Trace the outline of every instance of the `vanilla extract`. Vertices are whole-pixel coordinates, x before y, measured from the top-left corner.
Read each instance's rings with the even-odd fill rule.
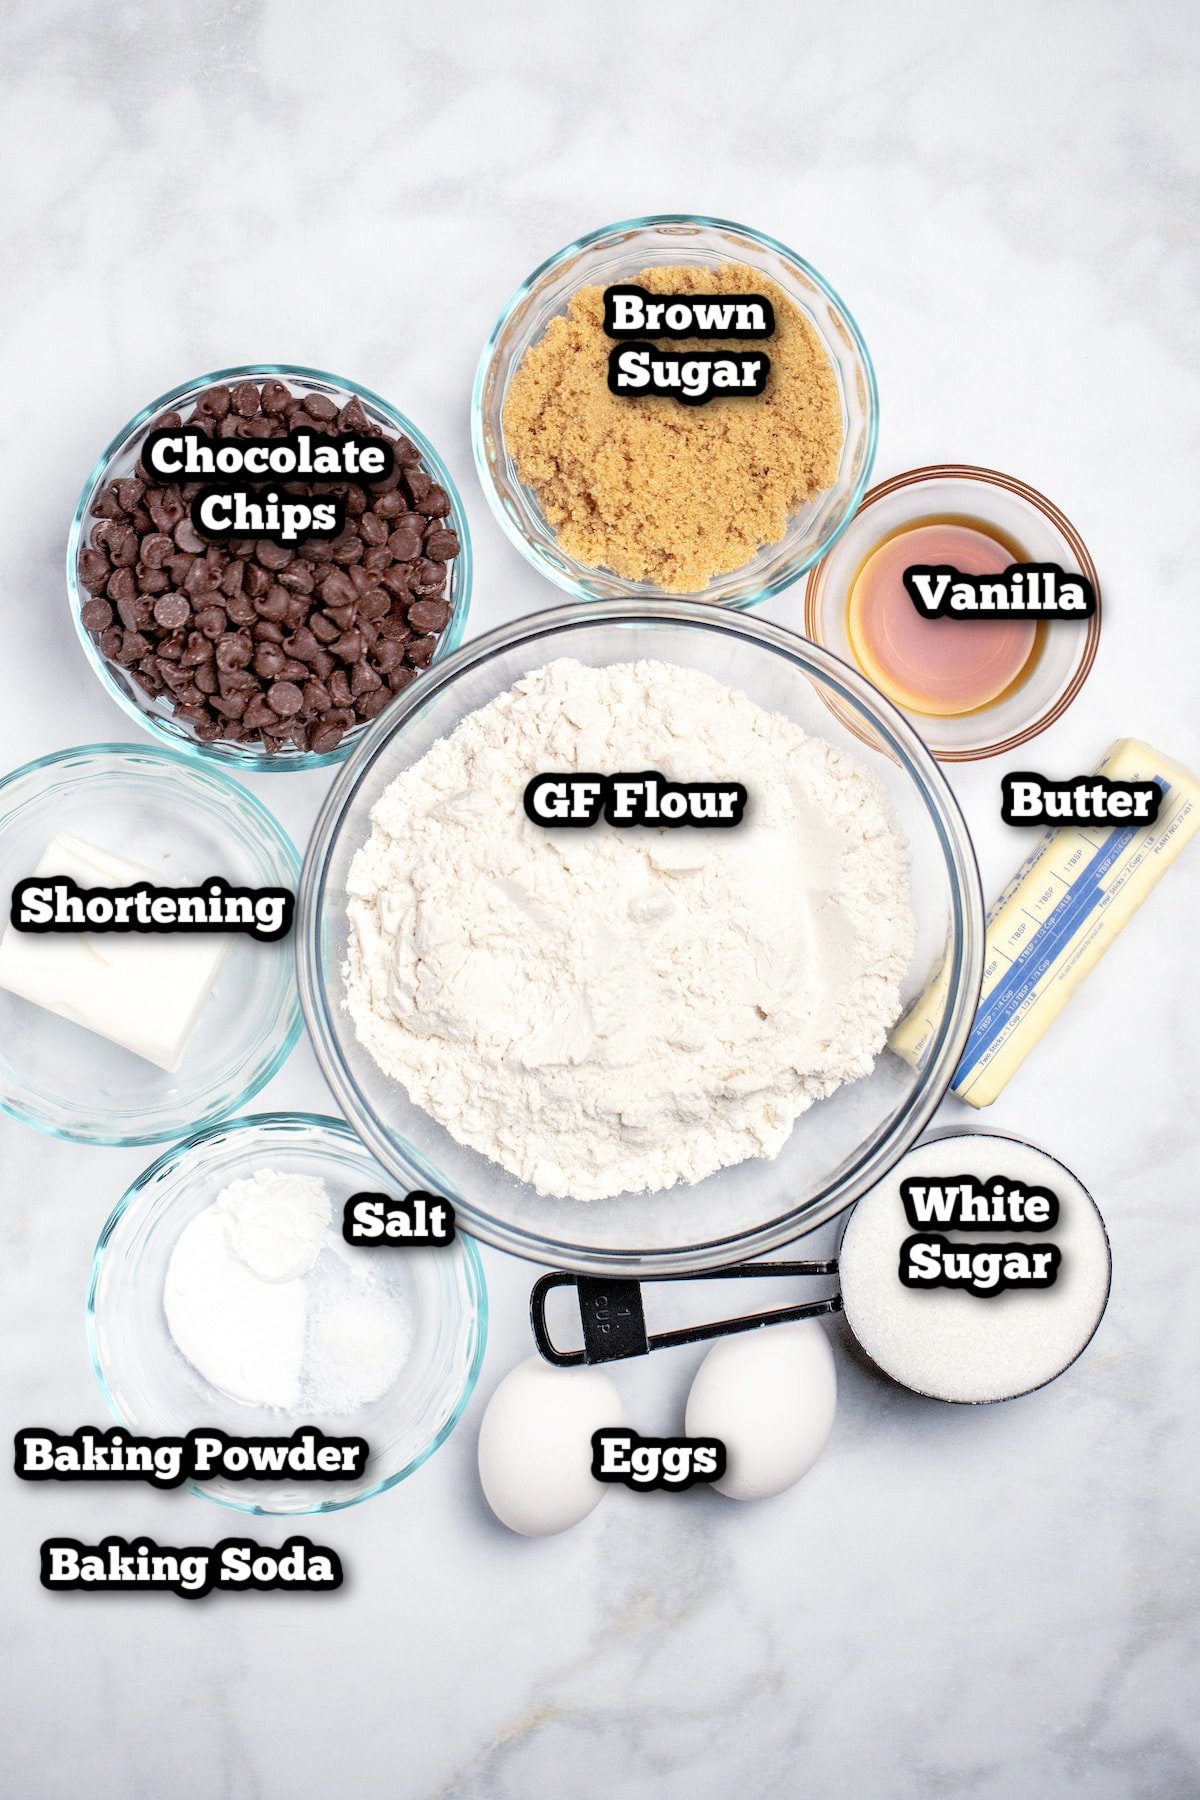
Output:
[[[1084,576],[1068,575],[1056,564],[1014,563],[999,575],[968,574],[950,565],[914,564],[905,569],[903,580],[908,593],[924,617],[933,618],[1036,614],[1042,617],[1057,616],[1084,619],[1095,613],[1095,596],[1090,583]]]

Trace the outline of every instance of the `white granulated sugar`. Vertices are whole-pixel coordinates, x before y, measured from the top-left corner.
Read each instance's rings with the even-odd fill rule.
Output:
[[[650,660],[595,669],[564,659],[535,672],[470,716],[390,785],[373,808],[371,834],[350,865],[346,1003],[359,1038],[379,1066],[453,1135],[545,1194],[590,1200],[698,1181],[726,1165],[779,1152],[801,1111],[870,1069],[901,1009],[900,984],[914,947],[909,858],[882,785],[853,758],[703,673]],[[735,828],[541,829],[524,815],[523,789],[537,772],[635,772],[650,769],[677,781],[742,781],[750,794],[744,822]]]
[[[887,1178],[857,1203],[838,1254],[844,1314],[855,1337],[875,1363],[897,1381],[921,1393],[949,1401],[985,1403],[1031,1391],[1060,1374],[1087,1345],[1106,1307],[1110,1276],[1110,1252],[1102,1220],[1086,1189],[1070,1172],[1040,1150],[1012,1139],[986,1134],[963,1134],[931,1141],[908,1153]],[[1063,1258],[1054,1285],[1040,1292],[1012,1290],[981,1296],[941,1287],[929,1290],[906,1287],[898,1278],[900,1248],[914,1230],[903,1205],[899,1183],[915,1178],[951,1180],[965,1174],[986,1185],[994,1176],[1027,1189],[1049,1189],[1059,1198],[1059,1221],[1051,1230],[951,1228],[943,1232],[951,1245],[1023,1243],[1039,1249],[1054,1244]]]

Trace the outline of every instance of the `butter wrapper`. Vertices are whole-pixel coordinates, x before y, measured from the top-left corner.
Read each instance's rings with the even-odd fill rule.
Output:
[[[1046,832],[988,913],[984,973],[979,1009],[950,1090],[976,1108],[991,1104],[1200,826],[1200,782],[1189,770],[1142,742],[1127,738],[1116,741],[1095,772],[1121,781],[1154,780],[1163,792],[1158,815],[1151,826],[1066,826]],[[915,1069],[924,1066],[942,1014],[948,975],[940,968],[892,1031],[889,1045]]]

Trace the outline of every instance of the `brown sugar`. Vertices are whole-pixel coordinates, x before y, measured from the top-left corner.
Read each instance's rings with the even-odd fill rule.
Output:
[[[503,409],[503,434],[520,478],[534,492],[563,549],[581,563],[678,593],[698,592],[715,576],[741,568],[762,546],[782,539],[790,516],[836,480],[844,435],[838,386],[827,352],[807,318],[779,286],[745,265],[653,267],[632,279],[654,293],[756,293],[771,299],[777,328],[769,340],[661,340],[663,348],[766,350],[772,365],[761,397],[720,396],[701,406],[683,406],[670,397],[614,395],[607,385],[608,359],[615,340],[603,331],[603,288],[581,287],[522,360],[512,379]]]

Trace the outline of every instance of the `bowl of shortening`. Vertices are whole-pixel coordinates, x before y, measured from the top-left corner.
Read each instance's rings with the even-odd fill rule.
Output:
[[[349,1246],[341,1236],[342,1210],[352,1196],[387,1191],[387,1176],[342,1121],[317,1115],[276,1113],[237,1118],[195,1134],[147,1168],[117,1204],[97,1243],[87,1300],[87,1330],[94,1373],[114,1419],[137,1436],[182,1436],[190,1431],[282,1439],[311,1427],[332,1438],[362,1437],[369,1450],[358,1473],[322,1478],[302,1471],[278,1480],[220,1478],[190,1483],[191,1491],[244,1511],[289,1515],[334,1510],[377,1495],[411,1475],[448,1439],[470,1398],[484,1354],[487,1318],[486,1288],[477,1249],[463,1235],[438,1248]]]
[[[238,1110],[279,1070],[299,1038],[301,1023],[295,976],[294,932],[268,938],[245,931],[17,930],[10,914],[0,938],[0,1108],[28,1125],[72,1141],[118,1146],[165,1142]],[[85,890],[125,890],[136,884],[191,891],[207,910],[210,877],[235,890],[253,890],[255,909],[275,909],[299,884],[300,859],[287,834],[261,802],[224,771],[160,748],[136,744],[78,746],[35,761],[0,779],[0,890],[8,902],[18,884],[32,880],[56,893],[66,879]]]
[[[500,314],[481,355],[472,398],[472,441],[479,478],[501,528],[537,570],[578,599],[651,598],[671,592],[737,608],[755,605],[797,580],[838,539],[865,491],[875,451],[879,415],[875,378],[865,343],[849,310],[822,275],[776,239],[729,221],[689,215],[663,215],[621,222],[583,236],[547,260],[522,283]],[[737,295],[767,301],[769,337],[689,339],[652,329],[622,345],[631,356],[650,357],[655,347],[670,359],[765,355],[770,364],[762,393],[716,393],[693,405],[668,395],[610,391],[607,370],[618,341],[606,329],[604,293],[614,285],[715,303]],[[707,315],[735,332],[758,318],[734,309],[728,319]],[[660,329],[670,317],[644,313]]]
[[[174,749],[240,768],[277,772],[328,766],[343,759],[365,725],[463,636],[470,598],[471,554],[465,512],[449,471],[428,438],[387,400],[341,377],[293,364],[254,364],[219,370],[181,384],[148,404],[115,435],[84,484],[68,536],[66,575],[72,616],[86,657],[109,694],[145,731]],[[388,465],[369,479],[364,452]],[[353,470],[342,479],[328,472],[345,462]]]
[[[375,728],[342,772],[319,818],[305,862],[298,927],[301,999],[317,1056],[344,1113],[393,1179],[449,1196],[472,1235],[541,1263],[627,1274],[695,1272],[776,1248],[848,1207],[913,1143],[946,1090],[973,1019],[982,969],[983,909],[969,836],[939,768],[902,717],[846,665],[784,628],[695,602],[554,608],[463,647]],[[534,821],[536,777],[633,774],[651,822]],[[936,1016],[917,1069],[886,1048],[890,1027],[940,964]],[[728,829],[679,822],[690,782],[728,787]],[[834,698],[853,715],[853,730],[828,705]]]

